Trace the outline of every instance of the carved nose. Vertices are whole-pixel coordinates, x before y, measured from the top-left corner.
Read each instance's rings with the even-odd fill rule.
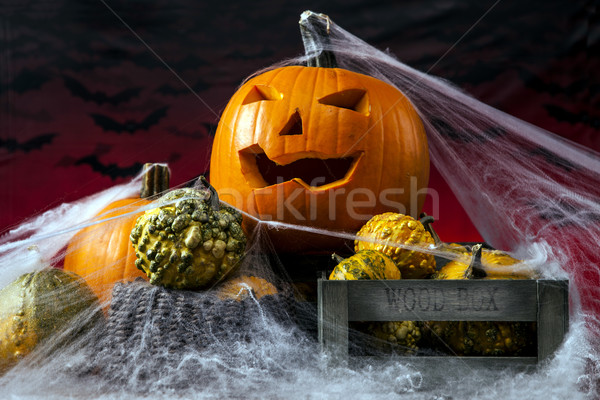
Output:
[[[283,128],[279,134],[280,136],[287,135],[300,135],[303,133],[302,120],[298,109],[297,108],[293,114],[290,117],[288,121]]]

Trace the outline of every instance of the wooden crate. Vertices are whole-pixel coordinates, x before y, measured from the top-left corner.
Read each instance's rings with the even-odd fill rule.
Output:
[[[347,324],[351,321],[501,321],[535,321],[537,325],[537,357],[451,357],[407,356],[413,362],[439,362],[444,359],[457,359],[476,367],[484,365],[505,366],[531,366],[551,356],[562,342],[567,331],[569,322],[568,281],[563,280],[358,280],[339,281],[318,279],[318,334],[321,350],[333,355],[336,361],[347,362],[349,336]]]

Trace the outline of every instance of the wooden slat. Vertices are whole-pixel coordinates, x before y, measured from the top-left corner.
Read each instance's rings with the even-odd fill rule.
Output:
[[[347,361],[348,351],[348,309],[347,282],[340,281],[341,285],[328,285],[326,280],[319,279],[317,288],[318,294],[318,335],[321,346],[321,351],[327,352],[338,362],[343,363]]]
[[[538,360],[544,360],[554,353],[561,343],[568,330],[569,318],[568,289],[568,284],[566,281],[538,280],[538,300],[537,304],[538,316],[537,328],[538,336]]]
[[[537,289],[536,280],[473,280],[469,281],[453,280],[387,280],[385,281],[347,281],[349,296],[348,300],[349,308],[348,317],[350,321],[434,320],[511,321],[536,321],[537,317],[536,301]],[[343,281],[326,281],[326,285],[337,285]]]

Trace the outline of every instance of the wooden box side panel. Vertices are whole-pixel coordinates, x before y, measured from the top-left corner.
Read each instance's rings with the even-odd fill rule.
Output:
[[[321,347],[321,351],[330,354],[340,361],[347,359],[348,343],[348,288],[347,284],[337,285],[328,285],[326,280],[319,279],[317,288],[318,296],[318,337]]]
[[[537,304],[538,314],[537,326],[538,360],[542,360],[547,358],[554,353],[561,344],[568,330],[569,320],[568,281],[538,280],[538,300]]]
[[[387,280],[383,281],[346,281],[348,286],[348,320],[354,321],[432,320],[491,321],[537,321],[537,286],[535,280],[475,280],[471,281],[451,280],[442,281],[426,280]],[[326,285],[337,285],[339,281],[327,281]]]

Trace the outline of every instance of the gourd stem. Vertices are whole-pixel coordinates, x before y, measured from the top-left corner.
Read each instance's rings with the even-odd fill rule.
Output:
[[[307,63],[307,67],[335,68],[338,66],[334,53],[328,49],[330,46],[330,29],[331,21],[327,15],[317,13],[307,10],[302,13],[300,19],[299,24],[303,43],[306,56],[308,57]]]
[[[339,255],[335,253],[332,253],[331,258],[336,262],[339,264],[340,263],[345,260],[344,259],[344,258]]]
[[[210,200],[211,208],[215,211],[219,211],[220,207],[220,202],[217,191],[216,190],[208,181],[202,174],[199,178],[199,179],[202,183],[210,192]]]
[[[142,186],[140,192],[140,198],[149,198],[161,194],[169,189],[170,179],[170,173],[167,165],[155,163],[146,163],[143,168],[144,174],[142,180]]]
[[[471,247],[472,257],[469,265],[465,273],[465,277],[468,279],[485,277],[488,274],[486,274],[482,264],[482,259],[483,243],[477,243]]]
[[[436,233],[431,224],[435,221],[433,217],[428,215],[425,213],[421,213],[419,217],[420,217],[419,221],[430,234],[434,240],[434,244],[436,248],[443,244],[438,234]]]
[[[481,261],[483,247],[484,247],[483,243],[478,243],[470,247],[472,256],[469,265],[465,271],[464,275],[466,279],[479,278],[484,277],[487,275]],[[435,247],[440,247],[443,243],[433,228],[432,225],[434,218],[425,213],[421,213],[419,221],[430,234],[433,238]]]

